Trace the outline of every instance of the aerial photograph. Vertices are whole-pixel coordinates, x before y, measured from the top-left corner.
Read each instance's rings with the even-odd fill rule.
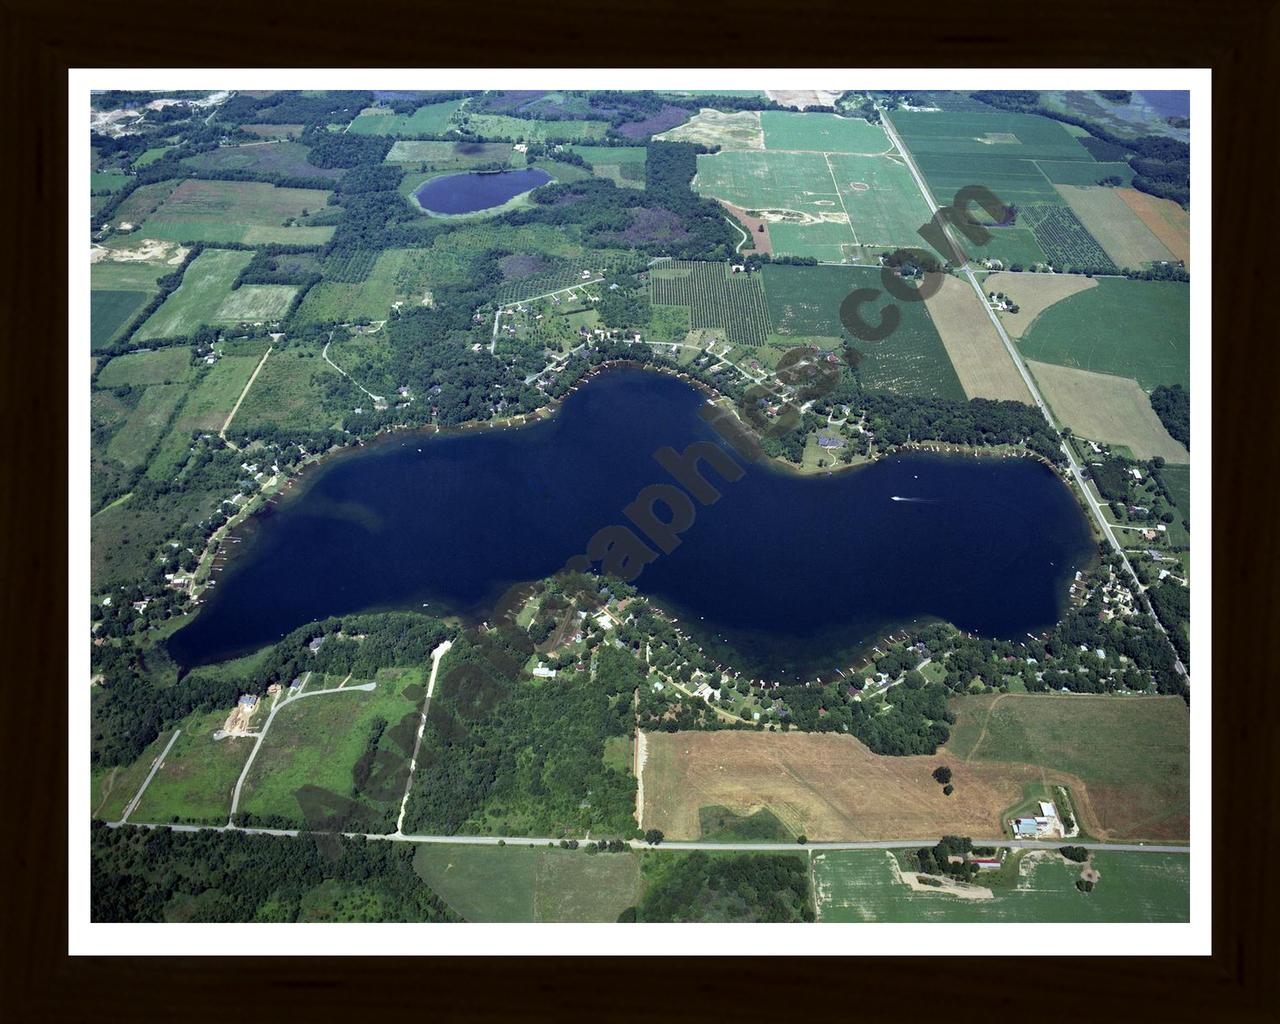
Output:
[[[231,88],[210,71],[205,88],[87,90],[89,167],[72,165],[73,194],[89,193],[88,268],[72,221],[90,363],[85,393],[80,332],[71,333],[72,400],[87,408],[88,462],[72,466],[87,508],[88,619],[73,588],[73,701],[86,705],[73,752],[73,861],[87,866],[87,923],[540,923],[643,924],[1187,924],[1192,921],[1191,472],[1191,208],[1191,90],[1102,90],[920,89],[455,89],[329,89]]]

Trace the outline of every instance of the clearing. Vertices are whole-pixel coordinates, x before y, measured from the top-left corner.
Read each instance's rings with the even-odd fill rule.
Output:
[[[196,824],[224,825],[229,813],[233,788],[253,745],[253,739],[234,737],[215,740],[212,735],[221,728],[227,716],[225,708],[208,713],[195,713],[180,725],[182,731],[129,820],[139,823],[164,823],[178,821]]]
[[[140,341],[168,337],[190,337],[200,326],[220,323],[219,315],[224,302],[232,295],[232,285],[241,271],[252,259],[253,254],[247,251],[206,249],[187,267],[181,283],[135,333],[134,340]]]

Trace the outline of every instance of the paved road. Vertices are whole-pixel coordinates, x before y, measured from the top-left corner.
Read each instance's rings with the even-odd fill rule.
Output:
[[[1041,413],[1056,433],[1060,434],[1060,429],[1033,378],[995,311],[991,307],[971,267],[966,263],[958,268],[970,283]],[[1123,547],[1113,532],[1103,513],[1099,502],[1094,499],[1087,485],[1082,469],[1069,442],[1060,446],[1068,461],[1070,471],[1102,533],[1134,580],[1139,589],[1143,589]],[[911,153],[899,136],[885,111],[881,110],[881,119],[891,140],[900,151],[908,168],[934,216],[939,212],[939,208]],[[952,231],[952,225],[943,218],[938,218],[957,253],[965,252]],[[1175,665],[1178,672],[1189,680],[1188,672],[1174,649]],[[1158,618],[1152,615],[1157,627],[1167,638],[1167,632]]]
[[[137,792],[125,808],[120,820],[119,824],[126,823],[130,815],[136,808],[149,784],[163,763],[166,756],[181,732],[181,729],[177,729],[163,750],[153,763],[149,772]]]

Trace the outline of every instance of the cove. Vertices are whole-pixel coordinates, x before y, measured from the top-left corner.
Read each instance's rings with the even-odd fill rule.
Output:
[[[421,208],[431,213],[453,215],[476,212],[496,207],[521,194],[529,191],[552,180],[551,174],[537,168],[494,172],[472,172],[442,176],[427,181],[413,193]]]
[[[649,484],[674,482],[653,456],[664,445],[682,451],[695,442],[711,441],[730,451],[698,413],[705,397],[674,377],[643,370],[617,369],[598,375],[569,396],[553,418],[524,427],[456,434],[398,433],[322,465],[299,493],[253,523],[193,621],[169,638],[168,651],[186,669],[258,649],[308,621],[362,610],[399,608],[483,618],[509,584],[554,574],[604,526],[627,522],[622,511]],[[909,453],[839,474],[805,477],[735,458],[746,472],[734,483],[704,472],[723,497],[702,507],[677,548],[646,567],[634,584],[668,610],[713,653],[747,674],[780,680],[826,676],[894,627],[936,617],[982,635],[1015,638],[1050,627],[1063,613],[1069,581],[1096,551],[1084,513],[1063,481],[1037,460]]]

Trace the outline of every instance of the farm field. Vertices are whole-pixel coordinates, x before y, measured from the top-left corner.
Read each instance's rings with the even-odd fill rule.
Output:
[[[1119,178],[1127,184],[1132,181],[1134,170],[1126,162],[1095,162],[1080,160],[1058,161],[1037,160],[1036,165],[1054,185],[1089,187],[1098,186],[1099,181],[1110,178]],[[1099,186],[1113,190],[1111,186]]]
[[[1076,789],[1077,781],[1064,773],[1024,764],[965,763],[944,755],[891,757],[877,755],[851,736],[833,733],[691,732],[651,732],[646,735],[647,754],[643,772],[643,828],[660,828],[668,839],[699,839],[704,808],[721,808],[744,818],[765,808],[792,834],[803,834],[812,840],[851,840],[999,834],[1002,812],[1020,800],[1025,785],[1045,777]],[[944,763],[953,769],[954,795],[945,797],[930,772]]]
[[[130,176],[122,173],[108,172],[99,172],[95,171],[90,174],[90,185],[91,193],[95,195],[102,194],[110,194],[116,192],[131,180]]]
[[[1004,293],[1020,308],[1017,314],[1000,310],[997,314],[1010,337],[1017,340],[1023,337],[1044,310],[1064,299],[1097,286],[1099,280],[1081,275],[1053,274],[1009,274],[995,273],[979,279],[985,294]]]
[[[117,209],[112,221],[114,225],[132,224],[135,228],[149,215],[171,194],[180,183],[176,178],[140,186],[123,199]]]
[[[466,128],[474,135],[487,140],[499,140],[517,142],[545,142],[549,139],[578,141],[603,138],[608,128],[608,122],[593,120],[556,120],[538,121],[522,119],[503,115],[464,113]]]
[[[96,381],[99,387],[110,388],[122,385],[137,386],[180,382],[188,379],[193,372],[190,350],[184,347],[173,347],[146,352],[131,353],[113,358],[100,372]]]
[[[685,123],[653,137],[660,141],[681,141],[721,147],[722,151],[741,150],[764,150],[764,140],[759,111],[724,113],[705,107]]]
[[[153,385],[147,388],[136,406],[128,414],[123,424],[112,437],[104,453],[128,469],[145,464],[149,453],[159,439],[166,431],[175,410],[187,391],[183,383]]]
[[[1188,213],[1177,203],[1130,189],[1120,189],[1117,194],[1171,253],[1190,269],[1190,221]]]
[[[1058,421],[1082,437],[1130,448],[1136,458],[1143,459],[1160,456],[1170,462],[1185,463],[1189,461],[1188,451],[1170,435],[1151,406],[1147,393],[1131,378],[1028,360],[1027,364]]]
[[[1157,261],[1173,261],[1175,257],[1146,226],[1112,188],[1059,185],[1058,189],[1086,229],[1094,236],[1117,267],[1139,269],[1144,265]]]
[[[383,732],[377,749],[404,763],[397,783],[386,788],[395,790],[394,800],[361,796],[359,802],[364,811],[360,820],[373,830],[392,829],[408,767],[408,755],[397,746],[388,734],[400,720],[418,709],[423,672],[419,669],[380,671],[374,691],[350,690],[352,686],[365,684],[369,680],[353,679],[347,683],[348,692],[301,697],[279,711],[243,786],[240,810],[257,818],[283,819],[306,824],[297,793],[305,787],[317,787],[346,799],[353,793],[353,769],[365,750],[376,719],[381,719],[389,727]],[[342,677],[313,678],[307,687],[311,692],[340,686]],[[407,696],[403,691],[411,684],[416,684]]]
[[[1051,203],[1030,203],[1020,209],[1018,222],[1031,229],[1038,244],[1056,269],[1089,269],[1099,272],[1112,273],[1117,269],[1099,243],[1088,231],[1070,207]]]
[[[1189,805],[1189,712],[1180,697],[1130,697],[1078,695],[1005,694],[961,697],[952,701],[951,710],[958,716],[951,737],[939,755],[950,764],[1041,764],[1077,777],[1084,783],[1070,792],[1092,835],[1103,840],[1132,839],[1188,839]]]
[[[228,714],[227,708],[207,713],[197,713],[181,723],[182,732],[166,757],[164,763],[151,782],[130,819],[140,823],[166,823],[172,821],[216,825],[225,824],[229,815],[233,788],[254,743],[250,737],[230,737],[215,741],[212,734],[223,726]]]
[[[219,430],[260,361],[262,353],[266,351],[266,343],[258,343],[254,346],[262,350],[256,354],[223,355],[205,374],[190,392],[174,425],[174,432],[185,436],[196,430],[214,432]]]
[[[231,324],[272,322],[280,319],[286,314],[299,287],[291,285],[242,285],[239,289],[233,290],[221,303],[215,316],[215,322]]]
[[[239,273],[251,261],[253,253],[247,251],[206,249],[199,254],[186,269],[181,285],[166,298],[164,302],[137,331],[133,338],[140,341],[164,337],[190,336],[201,326],[218,322],[220,308],[232,291],[231,287]]]
[[[321,245],[333,235],[334,227],[283,226],[286,222],[323,209],[331,193],[324,190],[284,188],[261,182],[209,180],[187,180],[174,189],[145,220],[140,232],[144,237],[172,241],[238,242],[251,245],[273,243],[300,245]]]
[[[671,261],[652,268],[650,275],[651,301],[657,305],[689,307],[692,329],[723,329],[727,338],[737,344],[754,347],[766,344],[770,325],[761,278],[756,274],[731,274],[729,264]]]
[[[860,288],[879,288],[879,271],[869,268],[819,266],[810,268],[771,264],[763,269],[764,287],[773,332],[771,344],[796,345],[814,341],[825,347],[837,347],[848,335],[840,320],[840,306],[851,292]],[[901,323],[891,335],[877,342],[851,342],[862,357],[857,369],[868,388],[962,400],[966,393],[926,303],[900,303]],[[869,322],[876,322],[875,306],[862,313]]]
[[[511,143],[488,143],[414,140],[396,140],[384,160],[389,163],[443,165],[465,167],[481,164],[506,163],[511,160],[513,153]]]
[[[223,146],[182,160],[182,165],[202,170],[243,170],[266,174],[276,174],[295,178],[340,179],[345,172],[345,168],[321,168],[307,161],[309,148],[301,143],[290,141],[263,142],[232,146]]]
[[[571,146],[570,149],[589,164],[595,176],[611,179],[617,186],[643,188],[645,183],[647,151],[645,147],[617,147]]]
[[[925,304],[967,397],[1031,402],[1031,397],[1018,369],[1006,349],[980,299],[967,281],[947,275],[937,293],[925,300]]]
[[[338,417],[326,408],[324,389],[326,383],[335,381],[340,375],[320,357],[320,347],[302,347],[295,344],[280,352],[273,352],[262,368],[240,407],[233,422],[236,427],[270,426],[280,428],[323,429],[333,424]]]
[[[388,135],[443,134],[449,129],[451,119],[462,105],[462,99],[423,105],[409,115],[398,115],[388,108],[369,108],[362,111],[350,124],[347,130],[353,134],[376,135]]]
[[[1081,869],[1053,853],[1020,856],[1016,886],[1010,889],[995,889],[991,899],[966,899],[939,892],[914,892],[902,878],[900,863],[892,851],[830,851],[814,855],[813,866],[819,922],[1144,922],[1189,920],[1190,856],[1182,854],[1097,852],[1091,860],[1100,877],[1094,891],[1085,895],[1074,888]]]
[[[99,289],[95,288],[90,293],[90,348],[94,351],[107,346],[118,337],[146,305],[155,291]]]
[[[823,112],[804,113],[777,111],[763,111],[758,115],[764,138],[764,148],[773,151],[809,151],[822,153],[883,154],[892,151],[893,147],[884,129],[861,118],[850,118]]]
[[[510,845],[506,847],[422,844],[414,853],[414,870],[457,913],[470,922],[615,922],[622,910],[637,903],[641,890],[639,856],[631,852],[591,854],[578,850]]]
[[[1147,392],[1160,384],[1181,384],[1190,390],[1189,288],[1182,283],[1101,279],[1095,287],[1064,299],[1044,311],[1024,334],[1019,347],[1025,359],[1134,378]]]

